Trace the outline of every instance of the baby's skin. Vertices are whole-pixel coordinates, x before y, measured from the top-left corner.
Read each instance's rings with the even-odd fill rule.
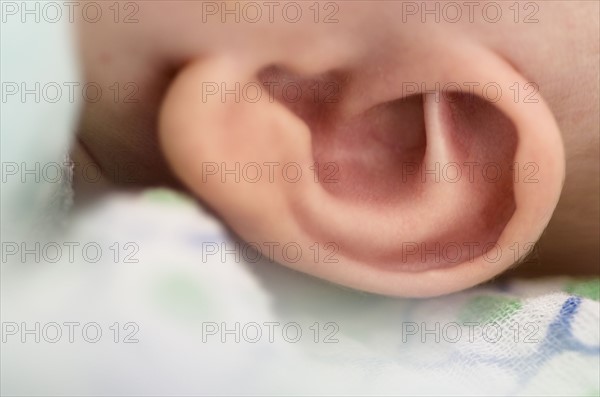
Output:
[[[475,2],[350,1],[262,2],[145,1],[124,3],[120,14],[94,22],[79,20],[78,35],[86,79],[103,87],[117,87],[121,95],[107,95],[84,106],[73,157],[76,163],[75,186],[79,198],[96,196],[100,188],[168,186],[188,191],[226,223],[234,233],[282,265],[346,286],[380,294],[415,297],[435,296],[462,290],[498,276],[517,263],[522,274],[599,274],[599,265],[599,3],[595,1]],[[103,170],[103,183],[89,182],[81,171],[92,162]]]

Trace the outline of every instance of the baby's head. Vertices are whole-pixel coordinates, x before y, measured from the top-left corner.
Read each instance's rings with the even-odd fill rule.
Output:
[[[84,20],[78,25],[87,80],[113,90],[98,101],[85,103],[74,160],[98,162],[106,178],[119,185],[132,180],[141,185],[182,185],[218,214],[240,238],[282,264],[337,283],[372,292],[403,296],[432,296],[464,289],[496,276],[535,251],[538,271],[598,272],[599,206],[599,83],[598,2],[556,1],[549,2],[341,1],[336,2],[148,1],[123,3],[119,12],[94,24]]]

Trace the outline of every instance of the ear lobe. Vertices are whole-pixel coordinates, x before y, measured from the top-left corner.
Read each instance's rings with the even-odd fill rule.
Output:
[[[328,104],[289,104],[276,91],[274,101],[263,88],[261,96],[242,94],[259,83],[259,71],[222,57],[189,63],[171,86],[160,113],[160,142],[173,170],[191,190],[212,207],[245,241],[269,248],[268,254],[282,264],[342,284],[372,292],[403,296],[432,296],[464,289],[495,276],[526,254],[543,230],[556,206],[564,177],[564,156],[560,134],[551,112],[540,97],[538,103],[515,103],[508,94],[510,86],[527,83],[514,69],[492,53],[482,51],[454,64],[444,66],[422,79],[415,75],[414,81],[434,82],[496,82],[505,92],[493,105],[479,92],[405,97],[399,92],[360,94],[360,79],[339,79],[340,101]],[[293,79],[301,86],[311,79],[281,74],[270,78]],[[282,248],[291,244],[300,249],[291,255]],[[215,95],[207,95],[216,85],[220,91]],[[221,94],[238,86],[238,93]],[[479,59],[478,65],[470,65],[470,59]],[[337,170],[332,180],[324,180]]]

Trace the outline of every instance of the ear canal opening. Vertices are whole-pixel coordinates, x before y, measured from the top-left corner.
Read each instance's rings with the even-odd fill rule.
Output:
[[[406,175],[405,171],[420,166],[424,161],[427,145],[427,138],[423,102],[425,98],[421,95],[414,95],[374,106],[360,114],[341,119],[331,118],[328,124],[316,126],[313,135],[313,155],[323,174],[332,169],[338,170],[335,183],[323,183],[324,189],[341,199],[356,203],[367,201],[379,205],[395,205],[410,200],[418,199],[423,191],[422,186],[415,179]]]

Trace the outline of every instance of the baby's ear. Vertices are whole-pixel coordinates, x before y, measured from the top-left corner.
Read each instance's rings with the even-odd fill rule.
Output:
[[[528,82],[508,64],[491,52],[474,50],[422,70],[411,69],[412,74],[401,81],[394,74],[366,77],[348,67],[343,73],[325,69],[316,77],[293,75],[307,70],[293,65],[266,73],[266,65],[251,68],[226,57],[198,60],[185,67],[170,88],[160,114],[160,140],[169,163],[181,180],[250,244],[284,265],[337,283],[372,292],[402,296],[433,296],[460,290],[488,280],[513,264],[531,249],[552,216],[562,188],[565,162],[560,133],[550,110],[538,94],[524,102]],[[441,92],[414,92],[414,87],[437,87]]]

